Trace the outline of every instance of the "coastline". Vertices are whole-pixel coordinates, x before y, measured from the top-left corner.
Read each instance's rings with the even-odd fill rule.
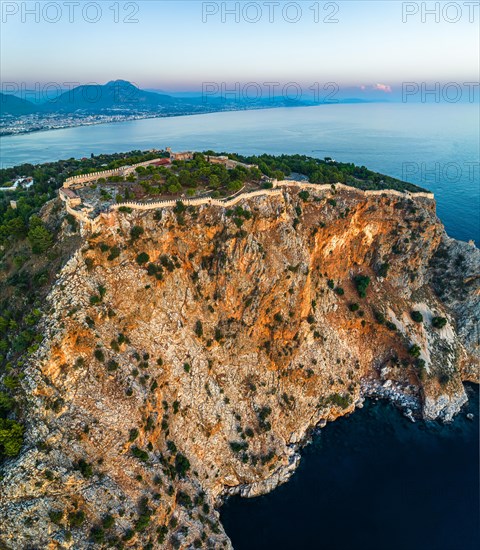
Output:
[[[169,118],[179,118],[187,116],[199,116],[211,114],[245,111],[253,111],[286,108],[292,108],[309,107],[323,105],[328,105],[329,103],[319,103],[317,104],[293,105],[289,106],[281,105],[275,105],[255,106],[251,107],[245,106],[236,108],[232,107],[224,109],[207,110],[200,112],[193,110],[180,113],[159,114],[149,113],[144,115],[134,114],[125,116],[123,120],[102,120],[94,122],[87,122],[75,124],[71,124],[50,128],[46,127],[17,132],[6,132],[0,131],[0,138],[6,137],[25,136],[31,134],[45,133],[73,128],[77,128],[110,124],[116,124],[138,120],[143,120]],[[351,104],[349,103],[339,103],[341,104]]]
[[[448,465],[445,459],[448,452],[465,466],[466,457],[470,457],[468,465],[471,469],[478,456],[478,402],[479,384],[465,383],[469,401],[452,423],[442,424],[435,422],[408,422],[388,400],[373,397],[366,400],[363,409],[322,429],[313,430],[311,439],[299,451],[300,463],[288,483],[257,498],[247,499],[237,495],[227,495],[220,509],[221,520],[235,550],[260,550],[268,543],[277,548],[291,548],[294,540],[297,547],[314,547],[320,533],[327,548],[337,548],[335,542],[342,541],[342,548],[351,546],[354,542],[362,547],[379,550],[385,542],[381,532],[387,533],[412,517],[417,517],[421,510],[437,506],[435,518],[443,517],[448,525],[452,521],[464,521],[466,545],[457,540],[457,546],[470,550],[477,547],[478,539],[478,525],[472,533],[472,526],[476,524],[477,498],[470,505],[464,503],[466,496],[476,491],[463,487],[470,475],[457,469],[456,479],[449,485],[440,470]],[[389,546],[396,550],[404,549],[408,538],[413,549],[429,547],[423,537],[439,533],[423,521],[413,521],[409,529],[398,538],[389,540]],[[354,520],[346,534],[337,540],[339,516],[346,501],[351,509],[350,515]],[[450,530],[448,536],[438,535],[430,546],[440,550],[451,550],[455,532]],[[388,491],[396,497],[387,505],[384,513],[378,507],[377,494],[380,498]],[[253,542],[247,542],[247,534],[242,528],[250,518],[249,534],[254,533]],[[419,459],[417,468],[411,470],[411,456]],[[414,442],[417,453],[409,451],[407,442]],[[350,494],[350,483],[358,487],[358,493]],[[464,496],[463,501],[457,501],[451,492]],[[475,415],[472,419],[466,415],[471,413]],[[434,493],[438,483],[439,494]],[[366,536],[370,542],[364,546]],[[412,546],[412,540],[418,543]]]
[[[439,424],[437,420],[433,421],[422,418],[421,413],[421,401],[405,395],[392,388],[386,388],[372,379],[369,384],[365,379],[362,384],[362,391],[359,399],[355,402],[353,410],[347,412],[327,421],[323,419],[308,427],[299,441],[288,446],[292,453],[288,456],[288,465],[282,465],[267,478],[253,483],[226,488],[217,496],[217,506],[223,506],[231,497],[238,496],[248,499],[259,497],[270,493],[282,485],[287,483],[296,472],[301,464],[303,453],[316,437],[320,436],[322,431],[325,427],[341,418],[347,418],[356,413],[363,408],[366,401],[376,403],[381,401],[389,404],[413,424],[417,422],[423,423],[428,429],[428,425]],[[439,425],[446,425],[455,423],[456,419],[469,404],[471,400],[467,399],[461,406],[457,413],[448,421],[444,421]],[[464,389],[469,385],[475,388],[477,395],[480,389],[478,381],[463,381]]]

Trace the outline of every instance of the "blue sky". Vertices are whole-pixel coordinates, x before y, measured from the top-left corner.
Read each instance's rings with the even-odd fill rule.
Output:
[[[479,79],[479,9],[469,12],[463,2],[456,3],[460,10],[443,11],[446,2],[440,2],[439,21],[432,15],[425,15],[422,23],[422,5],[433,7],[435,2],[422,3],[389,1],[340,1],[335,3],[308,1],[293,2],[284,16],[285,1],[278,0],[275,7],[262,1],[251,3],[247,11],[244,2],[163,1],[129,2],[104,0],[96,3],[102,11],[91,6],[84,17],[82,10],[95,3],[78,0],[70,23],[68,6],[61,0],[44,12],[45,2],[12,2],[2,0],[1,71],[2,81],[27,84],[53,82],[104,82],[119,78],[130,80],[143,88],[173,90],[200,90],[204,82],[296,82],[307,88],[315,83],[335,82],[342,88],[365,86],[387,95],[405,81],[473,82]],[[226,13],[222,22],[222,10],[234,8],[237,2],[240,7],[240,22]],[[41,7],[37,15],[25,13],[25,8],[33,10],[35,3]],[[122,20],[130,14],[135,22],[127,23]],[[402,14],[402,9],[411,11],[411,15]],[[114,22],[117,13],[121,21]],[[325,18],[339,22],[324,22]]]

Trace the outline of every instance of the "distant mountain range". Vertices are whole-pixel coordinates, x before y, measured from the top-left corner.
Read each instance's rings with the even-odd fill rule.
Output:
[[[144,91],[129,82],[122,80],[108,82],[104,85],[81,85],[61,94],[57,97],[40,104],[21,99],[13,95],[0,93],[0,111],[2,115],[18,115],[36,113],[69,113],[79,111],[87,113],[97,113],[106,111],[123,110],[153,111],[166,106],[171,106],[179,100],[167,95]]]
[[[106,85],[82,85],[62,94],[57,98],[43,105],[44,109],[52,111],[62,111],[67,112],[73,110],[98,111],[114,109],[127,109],[150,110],[175,103],[175,99],[167,95],[144,91],[129,82],[121,80],[108,82]]]
[[[0,115],[22,115],[31,114],[38,111],[38,107],[30,102],[13,95],[9,94],[0,93]]]
[[[11,94],[0,93],[0,116],[18,116],[32,114],[63,114],[76,113],[87,114],[146,113],[161,115],[170,115],[197,112],[208,112],[224,110],[274,107],[291,106],[304,106],[316,104],[312,99],[298,100],[292,100],[282,97],[277,97],[272,99],[265,97],[254,101],[246,99],[238,100],[230,94],[225,98],[215,95],[203,97],[201,92],[193,92],[170,95],[153,91],[146,91],[125,80],[115,80],[103,85],[82,85],[62,93],[55,98],[42,102],[31,102]],[[354,98],[341,100],[342,103],[351,103],[366,102],[362,99]]]

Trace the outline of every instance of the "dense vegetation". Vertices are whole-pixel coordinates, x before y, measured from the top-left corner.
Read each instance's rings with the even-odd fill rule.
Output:
[[[211,196],[216,197],[230,195],[239,190],[247,183],[258,185],[263,174],[256,168],[249,169],[245,167],[239,166],[231,170],[222,165],[209,163],[203,154],[197,153],[191,161],[173,161],[171,169],[163,166],[156,166],[138,167],[135,175],[130,175],[126,179],[130,184],[134,182],[138,185],[128,185],[118,187],[123,193],[116,197],[117,201],[132,199],[132,198],[141,199],[143,194],[150,196],[169,195],[184,193],[191,197],[201,191],[208,190]],[[121,176],[112,176],[108,181],[117,183],[124,180]],[[137,194],[140,189],[141,195]]]
[[[293,173],[306,176],[311,183],[343,183],[366,190],[393,189],[403,191],[419,192],[425,190],[417,186],[370,170],[363,166],[357,166],[352,163],[346,163],[336,162],[329,158],[319,159],[302,155],[284,155],[276,156],[264,154],[259,156],[228,155],[233,159],[248,163],[256,164],[265,175],[279,179],[282,175],[289,176]]]
[[[225,197],[242,189],[249,190],[261,187],[272,187],[267,178],[283,179],[289,176],[320,184],[342,182],[358,188],[378,190],[389,189],[420,191],[419,187],[351,164],[335,162],[328,158],[323,160],[300,155],[278,156],[266,155],[247,157],[231,154],[226,156],[244,163],[256,165],[260,168],[250,168],[240,165],[231,170],[222,165],[209,163],[208,156],[218,156],[213,150],[202,153],[195,153],[193,160],[183,161],[174,161],[171,167],[157,166],[138,167],[135,174],[131,174],[125,178],[118,175],[99,179],[98,183],[103,185],[100,191],[100,200],[105,201],[143,200],[152,197],[176,195],[198,196],[207,193],[213,197]],[[104,184],[116,184],[105,189]]]
[[[193,190],[197,187],[206,187],[215,191],[221,189],[233,192],[238,191],[246,182],[259,181],[263,174],[256,168],[249,169],[245,167],[239,166],[229,171],[225,166],[216,164],[210,164],[204,154],[195,154],[194,159],[190,161],[174,161],[173,168],[177,175],[170,175],[171,181],[177,184],[177,189],[189,189]]]

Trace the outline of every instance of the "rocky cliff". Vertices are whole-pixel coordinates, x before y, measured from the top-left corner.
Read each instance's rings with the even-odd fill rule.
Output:
[[[19,457],[5,463],[0,490],[0,544],[7,548],[230,548],[230,543],[215,511],[223,496],[237,492],[249,496],[268,491],[289,477],[299,460],[298,451],[313,429],[353,411],[369,395],[391,398],[410,416],[450,420],[466,400],[462,380],[477,381],[479,360],[480,254],[475,247],[449,239],[436,215],[434,200],[364,195],[354,190],[301,193],[291,188],[279,196],[253,198],[231,211],[209,206],[141,213],[113,212],[104,217],[98,234],[88,235],[60,273],[47,301],[48,312],[42,322],[43,343],[26,369],[23,383],[28,399],[26,442]]]

